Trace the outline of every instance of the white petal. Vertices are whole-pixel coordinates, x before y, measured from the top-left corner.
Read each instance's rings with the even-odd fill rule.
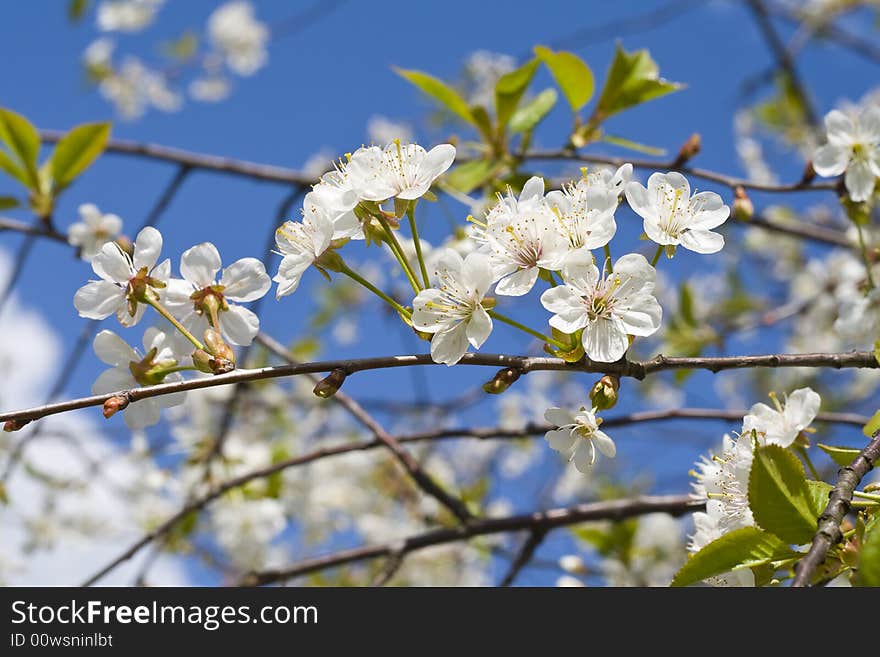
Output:
[[[220,282],[225,288],[223,293],[226,298],[241,302],[249,302],[260,298],[265,295],[271,285],[271,281],[262,262],[255,258],[244,258],[235,262],[228,267],[224,269]]]
[[[628,334],[638,336],[650,336],[660,327],[662,315],[662,309],[658,301],[652,296],[645,294],[634,298],[627,309],[615,309],[614,314],[620,318],[624,328]]]
[[[544,414],[545,420],[551,424],[560,427],[574,423],[574,418],[571,412],[558,407],[551,407],[546,410]]]
[[[145,267],[151,270],[158,260],[162,247],[163,242],[161,234],[158,230],[149,225],[140,231],[135,241],[133,262],[136,270]]]
[[[547,310],[555,314],[549,321],[551,326],[565,333],[571,334],[587,325],[588,319],[585,307],[581,297],[578,292],[566,285],[562,285],[546,290],[541,297],[541,303]]]
[[[426,183],[430,184],[450,167],[456,156],[456,151],[455,147],[449,144],[441,144],[428,151],[418,168],[417,180],[422,184]]]
[[[435,304],[440,305],[444,303],[442,291],[431,288],[422,291],[416,296],[413,302],[413,310],[412,319],[413,325],[417,330],[436,333],[448,324],[448,317],[447,313],[437,308]]]
[[[163,292],[164,292],[164,300],[167,306],[175,312],[179,312],[192,307],[193,303],[191,296],[195,290],[193,284],[186,280],[180,279],[169,279]]]
[[[821,402],[821,398],[816,392],[809,388],[801,388],[793,392],[787,397],[784,412],[786,419],[791,425],[799,430],[802,430],[811,424],[818,412]]]
[[[462,279],[465,285],[474,290],[478,298],[481,298],[490,288],[494,279],[493,272],[488,255],[476,252],[468,254],[463,263],[462,270]]]
[[[279,264],[279,268],[276,275],[273,279],[278,285],[276,293],[276,298],[280,298],[295,292],[299,285],[302,275],[312,263],[312,257],[307,254],[302,254],[298,255],[286,255]]]
[[[693,228],[681,234],[680,239],[681,245],[686,248],[697,253],[706,254],[716,253],[722,249],[724,245],[724,240],[723,236],[717,233],[699,228]]]
[[[96,395],[101,395],[130,389],[138,385],[131,374],[127,367],[114,367],[101,373],[95,382],[92,386],[92,393]]]
[[[584,297],[593,291],[599,279],[599,271],[590,252],[585,249],[578,249],[569,253],[564,259],[562,265],[562,277],[566,284]]]
[[[102,330],[95,337],[93,341],[93,349],[100,360],[105,363],[114,367],[119,366],[127,367],[130,362],[140,360],[136,352],[120,337],[111,331],[107,330]]]
[[[80,288],[75,294],[73,302],[76,309],[82,317],[90,319],[103,319],[116,312],[121,307],[125,307],[125,299],[124,290],[110,282],[103,280],[101,281],[93,281]]]
[[[220,255],[216,247],[211,242],[205,242],[192,247],[184,252],[181,257],[180,270],[182,276],[196,287],[200,289],[214,284],[222,263]]]
[[[479,349],[491,333],[493,326],[492,320],[486,311],[482,306],[478,306],[473,313],[471,317],[467,322],[466,334],[469,342],[475,349]]]
[[[533,176],[527,180],[522,189],[519,199],[520,203],[537,200],[543,196],[545,187],[543,178],[539,176]]]
[[[812,162],[814,169],[818,175],[825,177],[831,177],[839,175],[845,171],[851,157],[852,151],[851,146],[842,146],[831,144],[827,144],[820,147],[815,151]]]
[[[589,474],[591,466],[595,463],[595,447],[592,441],[579,439],[574,448],[572,459],[576,469],[583,474]]]
[[[584,328],[582,336],[583,346],[587,356],[592,360],[605,363],[613,363],[623,357],[629,347],[629,343],[626,331],[620,319],[613,317],[609,319],[601,319],[591,322]]]
[[[645,219],[655,219],[657,215],[657,211],[652,203],[647,189],[642,185],[635,181],[625,184],[625,195],[630,208],[637,214]]]
[[[608,458],[614,458],[616,454],[616,446],[612,439],[608,435],[601,431],[596,431],[590,436],[595,445],[602,454]]]
[[[123,417],[127,426],[133,430],[140,430],[158,423],[161,418],[161,408],[155,398],[147,398],[130,404],[123,412]]]
[[[833,110],[826,115],[824,120],[827,136],[830,143],[841,145],[851,146],[855,140],[855,127],[851,117],[845,113],[839,110]]]
[[[133,275],[130,262],[127,257],[115,243],[107,243],[102,246],[100,252],[92,259],[92,268],[97,275],[106,281],[121,283],[126,284]]]
[[[864,161],[856,161],[846,170],[845,179],[845,184],[850,196],[853,201],[860,202],[869,200],[873,194],[875,183],[875,177],[868,163]]]
[[[259,331],[259,319],[253,312],[239,305],[229,304],[229,310],[220,314],[220,319],[223,335],[233,344],[241,346],[249,346]]]
[[[533,287],[537,279],[539,272],[539,267],[531,267],[526,269],[522,269],[502,279],[497,285],[495,291],[497,294],[507,296],[521,296],[527,294]]]
[[[728,206],[724,204],[720,196],[713,192],[701,192],[694,195],[690,201],[690,207],[693,214],[692,220],[690,225],[695,228],[710,229],[716,228],[725,222],[729,216],[730,210]]]
[[[545,434],[545,438],[551,448],[558,452],[567,458],[570,458],[572,449],[578,439],[576,435],[569,429],[559,429],[550,431]]]
[[[436,333],[431,342],[431,355],[433,360],[438,363],[443,363],[449,366],[456,364],[463,356],[467,352],[468,342],[466,330],[466,326],[464,322],[460,322],[455,326]]]

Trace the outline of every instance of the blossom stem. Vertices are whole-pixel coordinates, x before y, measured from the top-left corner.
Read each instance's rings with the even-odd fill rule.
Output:
[[[404,253],[400,244],[384,216],[378,216],[378,219],[386,235],[389,247],[401,266],[409,281],[414,291],[417,293],[422,289],[417,280],[414,272]]]
[[[568,349],[569,345],[536,331],[494,310],[489,310],[488,313],[491,317],[525,332],[547,343],[562,349]]]
[[[610,244],[605,244],[604,249],[605,264],[609,267],[609,271],[611,271],[611,267],[612,257],[610,248]]]
[[[425,262],[423,257],[419,235],[417,225],[415,218],[415,204],[411,202],[407,209],[407,215],[410,226],[416,254],[422,276],[423,283],[425,288],[430,287],[428,274]]]
[[[186,371],[198,371],[198,368],[192,365],[178,365],[161,370],[163,377],[169,374]]]
[[[411,317],[411,312],[391,297],[351,269],[346,265],[339,271],[358,283],[376,295],[387,303],[399,313],[407,317]]]
[[[543,269],[541,269],[539,275],[544,281],[548,282],[551,287],[555,287],[559,285],[552,271]]]
[[[664,250],[664,245],[658,245],[657,249],[652,259],[651,263],[652,267],[656,267],[657,264]]]
[[[170,323],[189,341],[198,349],[205,351],[207,351],[206,347],[194,336],[159,302],[147,299],[146,303],[151,306],[164,318]]]
[[[866,276],[869,289],[874,289],[875,285],[871,269],[871,263],[868,254],[863,232],[862,226],[860,222],[855,222],[856,225],[861,255],[866,269]]]
[[[814,479],[818,480],[822,479],[814,465],[811,460],[808,454],[806,449],[802,446],[798,446],[797,451],[801,456],[806,464],[810,472]]]
[[[854,497],[857,497],[877,502],[880,502],[880,495],[862,492],[863,491],[854,491],[853,493]]]

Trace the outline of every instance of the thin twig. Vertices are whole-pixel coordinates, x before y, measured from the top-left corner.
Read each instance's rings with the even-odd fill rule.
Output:
[[[243,585],[262,585],[285,580],[329,568],[399,553],[405,555],[430,546],[467,540],[479,536],[522,530],[541,530],[546,531],[587,521],[604,520],[619,521],[649,513],[664,512],[676,517],[705,509],[705,503],[697,501],[686,495],[670,496],[642,497],[595,503],[512,516],[476,520],[464,526],[434,530],[411,536],[401,541],[359,547],[301,561],[286,568],[251,573],[242,580]]]
[[[548,531],[543,528],[534,528],[530,533],[512,562],[508,571],[499,584],[502,587],[510,587],[520,572],[531,560],[536,550],[543,541]]]
[[[715,373],[732,369],[785,368],[878,369],[878,363],[872,351],[854,351],[842,353],[770,354],[718,357],[668,357],[661,354],[646,361],[631,361],[623,359],[615,363],[600,363],[586,359],[578,363],[568,363],[558,358],[497,354],[467,353],[458,365],[472,366],[510,367],[526,373],[534,371],[560,371],[611,374],[640,380],[651,374],[672,370],[705,370]],[[348,375],[363,371],[416,366],[437,366],[429,354],[412,354],[356,359],[345,359],[281,365],[250,369],[240,369],[224,374],[136,388],[64,401],[0,414],[0,422],[28,422],[51,415],[101,405],[116,396],[132,404],[142,399],[242,382],[263,380],[339,370]]]
[[[829,502],[818,519],[817,530],[807,554],[798,562],[795,568],[796,574],[791,587],[807,587],[816,571],[824,562],[831,548],[842,540],[841,524],[850,509],[854,491],[864,477],[880,458],[880,430],[873,434],[871,440],[851,464],[840,469],[837,482],[829,495]]]

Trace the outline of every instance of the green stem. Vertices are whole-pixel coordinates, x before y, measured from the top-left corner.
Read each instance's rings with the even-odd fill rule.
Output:
[[[610,271],[611,266],[612,258],[610,247],[610,244],[606,244],[604,247],[604,253],[605,259]],[[604,266],[603,269],[604,271]]]
[[[163,377],[169,374],[186,371],[198,371],[198,368],[192,365],[185,366],[180,365],[161,370]]]
[[[561,342],[532,329],[506,316],[501,314],[494,310],[489,310],[488,313],[491,317],[525,332],[547,343],[562,349],[568,349],[569,345]]]
[[[397,311],[406,317],[411,317],[411,312],[396,301],[391,297],[348,267],[346,266],[339,271],[344,274],[358,283],[376,295],[387,303]]]
[[[386,235],[389,247],[401,266],[415,292],[418,293],[422,289],[417,280],[414,271],[409,263],[401,246],[388,223],[386,218],[382,216],[377,217]]]
[[[818,472],[811,460],[808,454],[806,449],[802,446],[798,446],[797,450],[803,459],[807,466],[811,474],[815,480],[821,480],[821,477]]]
[[[655,268],[664,250],[664,246],[659,244],[651,262],[652,267],[653,265]]]
[[[207,351],[206,347],[184,327],[180,323],[165,307],[157,301],[147,299],[146,303],[151,306],[164,318],[170,323],[189,341],[198,349],[205,351]]]
[[[854,491],[853,496],[873,501],[880,502],[880,495],[877,495],[860,491]]]
[[[871,269],[872,266],[867,251],[867,247],[865,242],[861,223],[855,221],[856,225],[861,255],[866,269],[866,273],[869,289],[874,289],[875,285]]]
[[[556,279],[552,271],[543,269],[541,269],[539,275],[541,279],[547,282],[552,287],[557,287],[560,283]]]
[[[416,254],[421,272],[424,285],[426,289],[430,287],[429,279],[425,263],[422,252],[417,225],[415,218],[415,205],[412,201],[407,209],[407,214],[410,226]]]

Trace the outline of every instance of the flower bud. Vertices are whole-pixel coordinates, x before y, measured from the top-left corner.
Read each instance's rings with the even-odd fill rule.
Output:
[[[336,272],[341,272],[345,270],[346,266],[341,256],[334,249],[328,249],[315,261],[315,265],[320,269]]]
[[[481,388],[488,394],[500,394],[504,392],[515,382],[519,379],[522,374],[521,370],[513,368],[501,368],[492,379],[484,384]]]
[[[31,420],[9,420],[4,423],[3,430],[6,432],[12,432],[17,431],[21,429],[25,426],[30,423]]]
[[[805,166],[805,168],[800,181],[800,185],[806,185],[813,181],[816,176],[816,173],[812,161],[808,161]]]
[[[197,370],[209,374],[213,373],[212,365],[213,357],[205,351],[201,349],[196,349],[192,355],[192,360]]]
[[[701,137],[699,133],[693,133],[684,143],[681,147],[672,168],[676,168],[683,165],[698,154],[701,149]]]
[[[128,398],[124,396],[114,396],[104,402],[103,407],[103,414],[106,419],[108,419],[120,411],[124,410],[129,404]]]
[[[344,370],[338,368],[331,371],[330,374],[317,383],[313,390],[315,395],[322,398],[331,398],[341,388],[347,376]]]
[[[741,221],[749,221],[754,215],[754,207],[752,202],[746,191],[742,186],[737,186],[734,195],[733,212],[734,218]]]
[[[600,411],[610,409],[614,407],[618,400],[618,393],[620,382],[619,376],[614,375],[605,375],[597,381],[591,390],[590,397],[593,407]]]
[[[228,360],[234,362],[235,356],[231,347],[224,341],[220,332],[213,328],[208,328],[203,335],[204,342],[208,352],[216,358]]]

